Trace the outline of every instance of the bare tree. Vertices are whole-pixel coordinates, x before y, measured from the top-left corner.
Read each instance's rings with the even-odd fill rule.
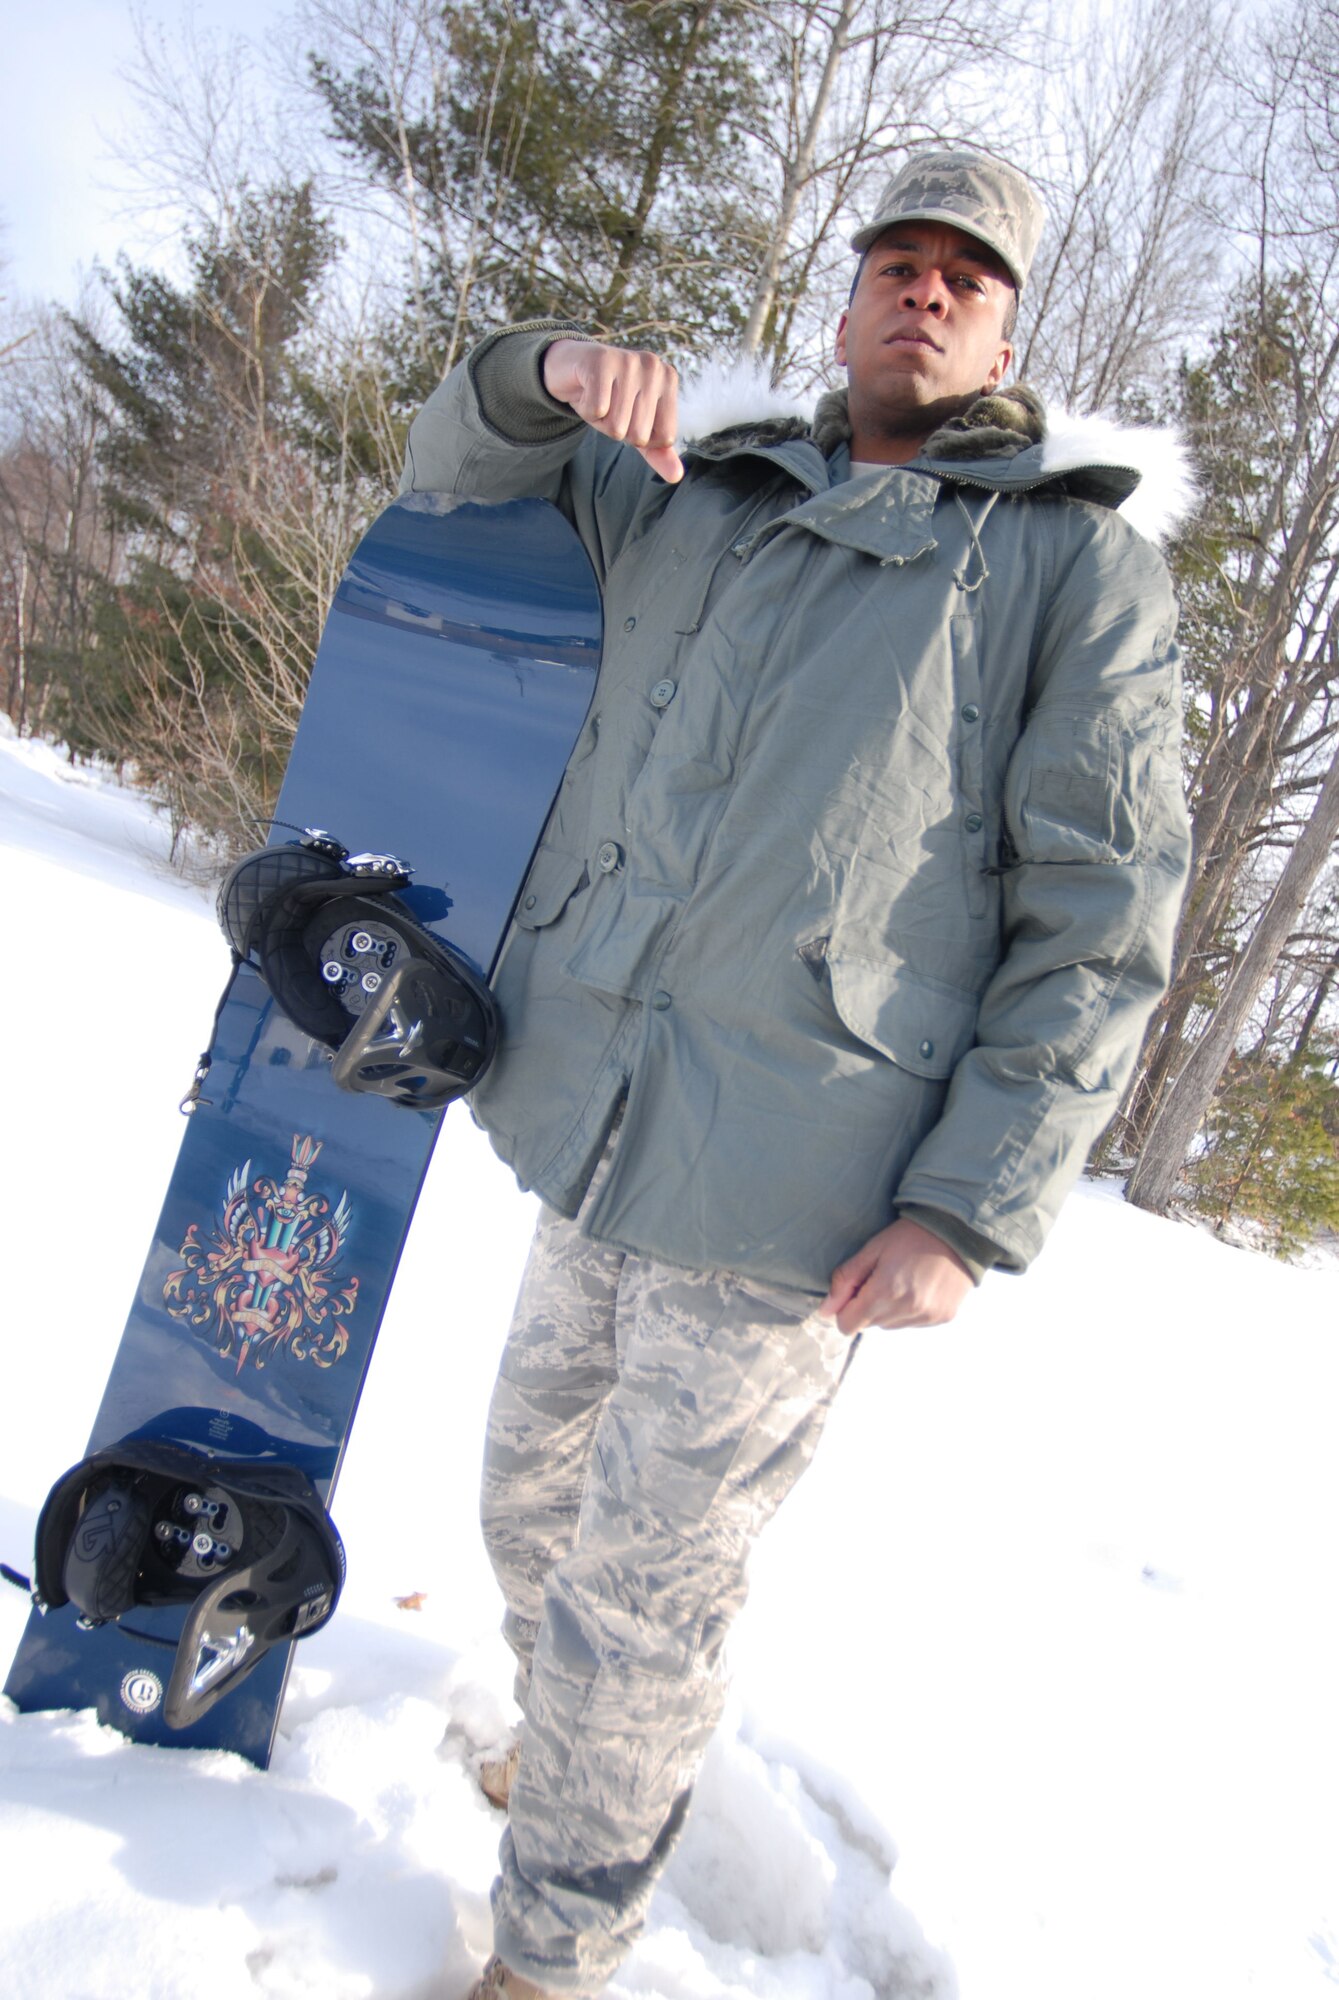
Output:
[[[312,171],[312,127],[286,83],[287,64],[280,29],[270,31],[263,56],[241,32],[223,35],[204,29],[188,9],[168,25],[150,17],[142,4],[131,9],[137,54],[122,74],[131,107],[123,129],[108,135],[109,151],[118,165],[124,214],[157,231],[161,248],[205,231],[228,232],[236,226],[239,203],[259,184],[308,178]]]
[[[819,138],[828,117],[842,63],[852,50],[860,0],[841,0],[825,22],[817,5],[798,8],[793,24],[775,21],[772,32],[778,36],[788,87],[784,100],[786,127],[777,212],[772,227],[768,231],[741,344],[743,354],[757,354],[769,325],[775,318],[781,277],[795,231],[802,196],[815,180]],[[822,30],[818,54],[805,45],[815,27]]]
[[[768,110],[751,132],[752,269],[746,275],[749,309],[740,349],[770,361],[773,375],[801,387],[826,373],[832,324],[853,272],[847,238],[906,148],[933,141],[977,140],[993,151],[1001,147],[1001,125],[991,114],[991,69],[1007,57],[1012,68],[1025,70],[1039,59],[1028,5],[1005,12],[990,0],[750,0]]]
[[[1188,626],[1204,644],[1191,713],[1195,863],[1173,986],[1155,1023],[1124,1112],[1127,1144],[1143,1152],[1133,1197],[1150,1206],[1165,1203],[1189,1144],[1185,1119],[1204,1106],[1290,934],[1307,889],[1325,868],[1332,839],[1333,772],[1321,782],[1339,741],[1334,617],[1339,606],[1339,207],[1334,192],[1333,85],[1339,77],[1339,35],[1333,9],[1277,16],[1263,24],[1237,80],[1239,185],[1244,196],[1243,261],[1253,278],[1192,392],[1192,415],[1198,407],[1210,498],[1185,547]],[[1252,878],[1279,852],[1287,858],[1265,869],[1273,886],[1257,922],[1249,916]]]
[[[0,660],[6,661],[6,711],[19,730],[43,728],[52,694],[78,684],[84,661],[95,644],[94,613],[99,579],[117,571],[122,540],[103,518],[98,503],[97,451],[103,432],[101,415],[81,392],[74,371],[68,330],[61,315],[41,308],[5,368],[6,418],[0,441]]]
[[[137,598],[122,651],[126,678],[116,691],[118,713],[105,719],[135,745],[138,774],[169,810],[175,842],[188,826],[204,827],[231,847],[262,842],[299,717],[322,624],[362,515],[345,480],[323,484],[310,465],[278,443],[266,446],[256,439],[252,482],[234,540],[196,566],[189,596],[164,586]]]
[[[1128,1198],[1137,1205],[1161,1212],[1170,1202],[1192,1141],[1202,1122],[1220,1078],[1314,886],[1326,866],[1339,831],[1339,760],[1337,756],[1325,777],[1312,814],[1291,851],[1258,925],[1227,981],[1212,1018],[1177,1077],[1149,1131],[1127,1189]]]
[[[737,130],[758,90],[745,31],[751,25],[747,0],[481,0],[470,6],[417,0],[308,0],[302,16],[312,40],[311,81],[344,164],[343,176],[325,183],[338,206],[387,230],[408,285],[410,373],[420,395],[487,324],[552,311],[572,312],[596,330],[693,352],[736,330],[742,314],[737,276],[743,203],[736,184],[746,155]]]
[[[1136,0],[1120,11],[1088,5],[1069,17],[1060,43],[1051,42],[1045,70],[1033,80],[1034,134],[1020,136],[1020,152],[1046,193],[1051,214],[1022,310],[1017,371],[1075,411],[1128,407],[1158,396],[1189,338],[1205,334],[1213,322],[1221,293],[1216,277],[1226,238],[1213,206],[1221,169],[1225,101],[1219,56],[1225,18],[1211,0],[1168,8],[1157,0]]]

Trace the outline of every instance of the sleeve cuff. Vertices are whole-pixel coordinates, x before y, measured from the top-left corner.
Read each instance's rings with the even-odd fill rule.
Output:
[[[998,1263],[1000,1256],[999,1248],[988,1239],[959,1219],[943,1211],[908,1203],[897,1208],[899,1217],[911,1220],[936,1236],[961,1259],[974,1283],[979,1285],[987,1272]]]
[[[592,341],[592,337],[575,324],[557,319],[524,322],[489,336],[469,354],[467,365],[481,417],[489,429],[509,443],[544,445],[582,428],[582,422],[567,405],[551,397],[543,385],[541,368],[544,352],[559,337]]]

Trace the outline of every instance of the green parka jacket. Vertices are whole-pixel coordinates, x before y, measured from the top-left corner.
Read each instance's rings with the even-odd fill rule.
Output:
[[[584,1222],[593,1238],[692,1267],[721,1267],[821,1294],[833,1268],[899,1212],[912,1211],[977,1265],[1027,1266],[1114,1107],[1166,978],[1190,849],[1178,760],[1180,711],[1174,601],[1163,559],[1112,510],[1138,481],[1120,462],[1082,466],[1008,431],[937,437],[915,464],[851,478],[839,421],[820,442],[798,421],[737,428],[685,449],[686,478],[674,487],[546,396],[538,376],[543,347],[575,327],[552,321],[494,335],[446,378],[411,427],[404,490],[554,500],[577,528],[600,576],[607,633],[596,697],[528,879],[495,985],[504,1024],[501,1052],[471,1106],[520,1181],[567,1215],[576,1213],[620,1101],[627,1099],[614,1167]]]

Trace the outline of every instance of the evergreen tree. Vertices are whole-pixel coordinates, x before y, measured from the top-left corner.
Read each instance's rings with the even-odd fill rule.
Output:
[[[1190,1162],[1187,1172],[1193,1206],[1221,1227],[1234,1218],[1258,1224],[1281,1254],[1292,1255],[1321,1233],[1339,1234],[1339,1093],[1334,1050],[1309,1049],[1284,1059],[1262,1052],[1231,1059],[1204,1126],[1204,1149]]]
[[[557,313],[575,315],[595,331],[692,355],[735,340],[748,310],[740,275],[747,262],[747,132],[760,88],[749,62],[750,9],[732,0],[450,0],[418,12],[415,52],[401,64],[369,61],[368,50],[312,56],[312,75],[338,141],[399,207],[410,246],[412,308],[400,355],[406,402],[418,399],[471,341],[498,323]]]
[[[1197,513],[1169,554],[1181,607],[1180,638],[1186,673],[1186,776],[1195,836],[1194,870],[1180,929],[1174,981],[1155,1019],[1125,1101],[1116,1148],[1143,1156],[1131,1186],[1133,1199],[1145,1199],[1147,1147],[1172,1088],[1216,1012],[1258,925],[1279,869],[1311,818],[1336,742],[1331,624],[1339,583],[1331,542],[1339,505],[1336,349],[1318,344],[1328,322],[1308,274],[1291,272],[1237,303],[1199,362],[1182,366],[1176,416],[1194,451],[1202,497]],[[1321,936],[1316,979],[1334,945]],[[1300,948],[1285,936],[1281,948],[1289,960]]]
[[[227,488],[238,481],[254,490],[266,450],[291,422],[300,405],[302,339],[336,245],[330,225],[316,213],[310,186],[271,188],[244,196],[229,234],[214,229],[188,246],[189,281],[180,288],[156,271],[126,266],[110,288],[123,332],[118,342],[101,338],[87,323],[75,321],[76,357],[90,391],[102,400],[110,422],[102,452],[105,506],[123,527],[137,532],[142,552],[190,570],[227,545],[233,530]]]
[[[130,762],[170,807],[177,827],[192,822],[234,844],[252,839],[277,791],[333,582],[355,532],[381,495],[360,494],[358,477],[331,479],[328,461],[341,436],[327,423],[309,335],[321,285],[337,244],[306,186],[280,186],[244,194],[228,230],[210,230],[189,246],[187,284],[126,266],[110,289],[120,318],[120,338],[104,338],[85,322],[75,324],[77,361],[87,394],[101,405],[105,426],[101,451],[104,509],[128,539],[123,573],[105,580],[98,617],[98,643],[57,705],[54,719],[74,748]]]

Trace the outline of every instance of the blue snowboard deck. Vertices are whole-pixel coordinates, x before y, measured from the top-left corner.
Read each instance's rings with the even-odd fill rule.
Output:
[[[299,1464],[327,1500],[335,1484],[382,1315],[443,1115],[337,1090],[327,1054],[280,1013],[259,976],[242,967],[217,1021],[201,1103],[192,1115],[86,1451],[134,1434],[182,1440],[220,1455]],[[489,504],[421,494],[396,501],[368,530],[342,579],[324,631],[276,815],[293,826],[330,828],[350,849],[396,853],[413,865],[413,913],[489,975],[499,953],[521,883],[589,706],[602,643],[599,589],[578,537],[554,507],[528,500]],[[271,1753],[292,1646],[276,1647],[243,1682],[185,1731],[167,1730],[160,1706],[173,1655],[116,1624],[81,1631],[71,1606],[31,1616],[4,1689],[21,1710],[95,1707],[100,1720],[150,1744],[234,1750],[264,1768]],[[132,1612],[126,1623],[171,1644],[184,1617],[178,1607]]]

